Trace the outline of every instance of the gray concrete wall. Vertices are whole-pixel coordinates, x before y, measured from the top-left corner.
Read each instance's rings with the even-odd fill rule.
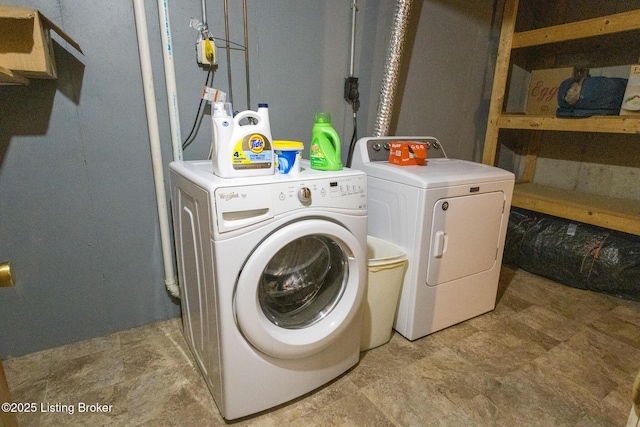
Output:
[[[500,16],[496,31],[491,34],[494,0],[483,0],[471,2],[463,0],[417,1],[413,17],[412,36],[407,46],[409,54],[405,56],[403,87],[397,108],[394,112],[396,126],[393,134],[402,135],[430,135],[439,139],[444,145],[449,156],[469,160],[481,161],[492,85]]]
[[[7,3],[37,8],[82,45],[84,56],[68,51],[59,39],[56,45],[58,80],[34,80],[26,87],[0,86],[0,262],[11,261],[16,286],[0,290],[0,357],[12,357],[180,315],[179,304],[168,296],[165,287],[137,41],[131,1],[11,0]],[[274,138],[309,141],[314,111],[330,111],[343,141],[343,160],[352,134],[351,109],[343,99],[343,82],[349,71],[350,1],[261,1],[249,1],[249,37],[252,109],[260,102],[268,102]],[[470,159],[477,156],[477,139],[484,136],[486,113],[482,113],[486,65],[491,56],[491,1],[473,2],[473,8],[462,1],[414,0],[415,15],[401,98],[393,129],[396,134],[430,134],[444,140],[451,155]],[[361,104],[357,131],[361,137],[372,133],[388,36],[395,8],[394,1],[359,0],[356,73],[360,79]],[[170,2],[182,136],[186,138],[194,119],[207,72],[195,64],[194,44],[197,33],[188,26],[189,18],[200,16],[200,0]],[[146,1],[146,8],[164,161],[169,163],[171,151],[156,2]],[[234,109],[246,110],[244,53],[232,51]],[[184,153],[185,160],[206,158],[211,134],[208,106],[194,143]],[[210,29],[215,37],[224,38],[222,2],[207,2]],[[231,40],[243,43],[240,2],[231,2]],[[220,63],[214,77],[214,87],[228,91],[226,52],[218,48]]]

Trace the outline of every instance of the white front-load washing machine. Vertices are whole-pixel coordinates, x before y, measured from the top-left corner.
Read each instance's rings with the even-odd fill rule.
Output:
[[[221,414],[226,420],[243,417],[281,404],[322,386],[347,371],[358,362],[362,318],[361,305],[366,283],[366,235],[367,217],[366,174],[355,170],[328,172],[311,170],[307,161],[298,176],[280,175],[225,179],[213,175],[211,161],[182,161],[170,163],[171,193],[184,334]]]
[[[475,162],[444,158],[438,140],[428,137],[381,137],[377,138],[363,138],[358,141],[353,156],[352,167],[366,172],[368,187],[368,234],[394,243],[407,253],[408,265],[393,328],[407,338],[413,340],[495,309],[498,283],[514,183],[514,175],[508,171]],[[414,141],[428,143],[427,160],[425,166],[398,166],[388,162],[390,141]]]

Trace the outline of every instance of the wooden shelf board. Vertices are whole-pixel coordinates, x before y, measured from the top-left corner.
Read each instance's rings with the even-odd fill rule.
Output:
[[[558,118],[554,116],[547,116],[516,114],[501,114],[497,123],[499,128],[510,129],[546,130],[557,131],[587,132],[602,133],[640,134],[640,117],[632,116],[596,116],[585,118]]]
[[[626,12],[575,22],[527,31],[513,33],[512,49],[560,42],[610,34],[618,33],[640,29],[640,10],[635,10]]]
[[[640,235],[640,200],[623,199],[578,192],[570,190],[530,183],[522,183],[516,185],[513,196],[512,205],[521,208],[560,217],[636,235]]]
[[[559,68],[579,64],[579,67],[596,68],[634,64],[638,63],[640,40],[640,31],[630,31],[632,32],[617,33],[541,45],[527,47],[511,51],[511,63],[529,71],[550,68],[550,62],[553,68]],[[553,58],[552,63],[548,58]]]

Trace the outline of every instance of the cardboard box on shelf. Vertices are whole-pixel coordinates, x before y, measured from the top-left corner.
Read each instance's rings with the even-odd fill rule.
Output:
[[[51,21],[35,9],[4,5],[0,5],[0,66],[23,78],[46,78],[51,79],[56,78],[57,74],[50,31],[52,30],[79,52],[83,53],[79,45]]]
[[[427,147],[426,143],[410,141],[391,141],[390,148],[389,163],[390,163],[402,166],[419,165],[424,165],[427,155]]]
[[[19,75],[12,72],[12,71],[2,67],[0,67],[0,84],[18,84],[27,85],[29,84],[29,80]]]
[[[627,84],[620,111],[620,115],[636,115],[640,116],[640,65],[632,65],[631,68]]]
[[[543,115],[555,115],[558,107],[557,96],[558,98],[558,88],[563,81],[574,76],[574,67],[565,67],[559,68],[535,70],[531,71],[531,76],[527,98],[526,114]]]

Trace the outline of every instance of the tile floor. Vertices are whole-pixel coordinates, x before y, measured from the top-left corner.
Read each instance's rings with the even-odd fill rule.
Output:
[[[267,412],[227,424],[220,416],[195,366],[181,333],[179,319],[174,319],[4,361],[5,369],[15,402],[37,402],[38,412],[19,414],[20,426],[213,426],[230,424],[246,426],[624,426],[631,406],[631,390],[634,378],[640,367],[640,304],[561,285],[516,269],[504,267],[496,310],[413,342],[394,333],[390,343],[361,354],[360,363],[345,375],[313,393]],[[79,413],[80,403],[109,405],[107,412]],[[73,406],[74,414],[55,404]]]

